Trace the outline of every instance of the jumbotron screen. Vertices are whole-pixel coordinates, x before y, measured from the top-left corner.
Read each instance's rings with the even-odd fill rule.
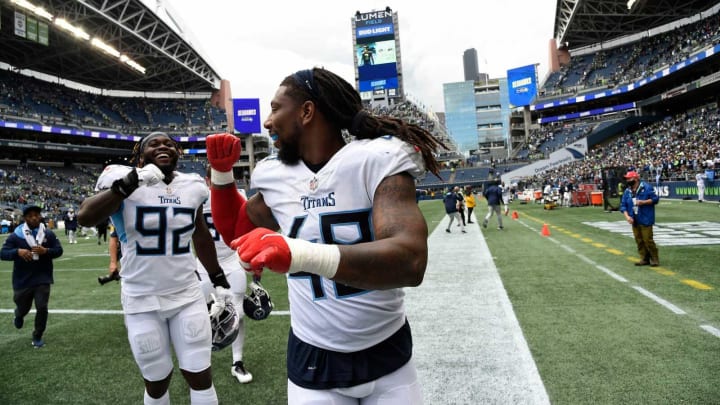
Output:
[[[395,94],[389,89],[398,89],[397,52],[395,38],[396,27],[393,21],[393,15],[391,11],[375,11],[366,13],[358,13],[355,17],[355,51],[358,63],[359,92],[363,93],[370,92],[375,93],[388,91],[389,96]]]

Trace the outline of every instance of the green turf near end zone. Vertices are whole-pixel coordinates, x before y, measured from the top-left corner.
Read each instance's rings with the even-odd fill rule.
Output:
[[[142,404],[143,382],[130,350],[122,315],[104,314],[50,314],[44,338],[46,347],[34,350],[29,342],[33,327],[34,313],[27,315],[23,329],[17,331],[12,324],[13,313],[3,312],[0,316],[0,389],[0,404],[26,405],[65,404]],[[289,315],[278,315],[259,322],[245,318],[246,334],[244,362],[255,379],[251,384],[241,385],[229,374],[233,355],[229,348],[213,354],[213,380],[221,403],[287,404],[285,358],[287,337],[289,329]],[[115,281],[100,287],[96,278],[107,273],[107,245],[98,246],[96,240],[79,239],[77,245],[68,244],[65,235],[59,234],[65,252],[64,256],[55,262],[55,283],[52,287],[49,309],[84,310],[120,310],[119,284]],[[284,276],[267,272],[261,281],[271,294],[276,311],[288,311],[287,290]],[[0,265],[0,309],[13,309],[11,281],[12,262],[2,261]],[[170,388],[172,404],[190,404],[187,387],[176,366]]]
[[[716,271],[720,245],[673,247],[659,247],[663,273],[647,267],[637,267],[627,258],[637,256],[633,239],[594,228],[581,222],[624,221],[620,213],[605,213],[598,207],[583,207],[543,210],[541,205],[512,204],[510,209],[519,212],[518,221],[505,217],[505,230],[501,232],[489,227],[484,233],[495,262],[552,402],[556,404],[600,404],[717,403],[720,392],[720,339],[701,329],[700,325],[708,324],[720,329],[720,274]],[[720,221],[720,209],[714,204],[662,200],[657,209],[657,222]],[[634,287],[642,288],[685,310],[687,315],[678,315],[641,294]],[[578,254],[628,280],[622,283],[582,260]],[[712,290],[697,290],[681,281],[694,279],[711,286]],[[543,223],[549,225],[550,237],[540,236]],[[607,248],[621,251],[623,256],[608,252]],[[481,203],[479,215],[485,214],[486,205]],[[592,243],[598,243],[607,246],[599,249]]]
[[[638,269],[629,261],[553,229],[556,225],[616,248],[628,255],[635,255],[633,240],[580,224],[587,221],[622,220],[619,213],[606,214],[599,208],[574,208],[543,211],[541,206],[513,204],[510,209],[519,211],[519,221],[505,217],[505,232],[496,231],[494,224],[484,232],[498,268],[551,399],[554,404],[718,403],[718,339],[697,327],[702,316],[717,327],[719,310],[717,270],[718,246],[659,248],[663,266],[678,276],[665,276],[645,267]],[[142,381],[131,355],[121,315],[85,315],[51,314],[46,335],[47,348],[34,350],[30,345],[32,315],[27,318],[25,329],[14,330],[11,313],[0,313],[0,404],[141,404]],[[221,403],[286,404],[285,353],[289,316],[271,316],[267,321],[247,321],[245,360],[255,379],[249,386],[236,383],[229,374],[230,350],[213,354],[214,381]],[[96,241],[80,239],[78,245],[67,245],[64,235],[59,235],[67,253],[56,265],[57,271],[50,304],[51,309],[119,309],[119,285],[114,282],[100,288],[95,278],[107,271],[106,246],[97,246]],[[662,200],[658,210],[658,221],[717,220],[720,210],[716,205]],[[538,234],[542,224],[528,217],[551,223],[551,237],[629,280],[623,284],[592,267]],[[277,310],[288,310],[284,277],[270,274],[263,277],[263,284],[270,290]],[[10,281],[11,262],[0,262],[0,309],[13,308]],[[633,290],[629,284],[642,286],[688,311],[688,315],[678,316]],[[441,200],[419,202],[431,232],[446,215]],[[172,404],[189,404],[185,383],[176,369],[171,386]],[[713,291],[699,291],[679,282],[681,278],[693,278],[713,286]],[[486,205],[482,200],[474,212],[479,220],[486,212]],[[521,222],[536,229],[530,231]]]

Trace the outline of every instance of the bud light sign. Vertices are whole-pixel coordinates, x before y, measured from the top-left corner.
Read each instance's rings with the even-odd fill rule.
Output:
[[[529,105],[537,93],[536,68],[534,64],[509,70],[507,72],[508,91],[510,104],[517,107]]]
[[[243,134],[257,134],[261,133],[261,121],[259,105],[259,99],[255,98],[253,99],[233,99],[234,121],[234,128],[236,132]]]

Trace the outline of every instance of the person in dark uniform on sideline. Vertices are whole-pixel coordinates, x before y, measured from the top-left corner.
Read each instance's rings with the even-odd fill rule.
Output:
[[[53,260],[63,255],[63,249],[60,242],[54,233],[46,227],[42,220],[40,207],[35,205],[29,205],[23,211],[24,224],[17,227],[5,241],[0,252],[0,259],[14,262],[12,280],[14,296],[16,307],[14,313],[14,326],[20,330],[24,324],[24,318],[29,312],[34,300],[36,311],[32,341],[33,347],[40,348],[44,346],[43,335],[46,329],[48,317],[48,305],[51,287],[54,281],[53,276]]]

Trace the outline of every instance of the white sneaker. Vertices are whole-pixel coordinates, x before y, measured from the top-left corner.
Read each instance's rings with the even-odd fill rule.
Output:
[[[231,370],[231,374],[241,383],[245,384],[251,382],[253,377],[244,367],[243,361],[238,361],[233,364]]]

